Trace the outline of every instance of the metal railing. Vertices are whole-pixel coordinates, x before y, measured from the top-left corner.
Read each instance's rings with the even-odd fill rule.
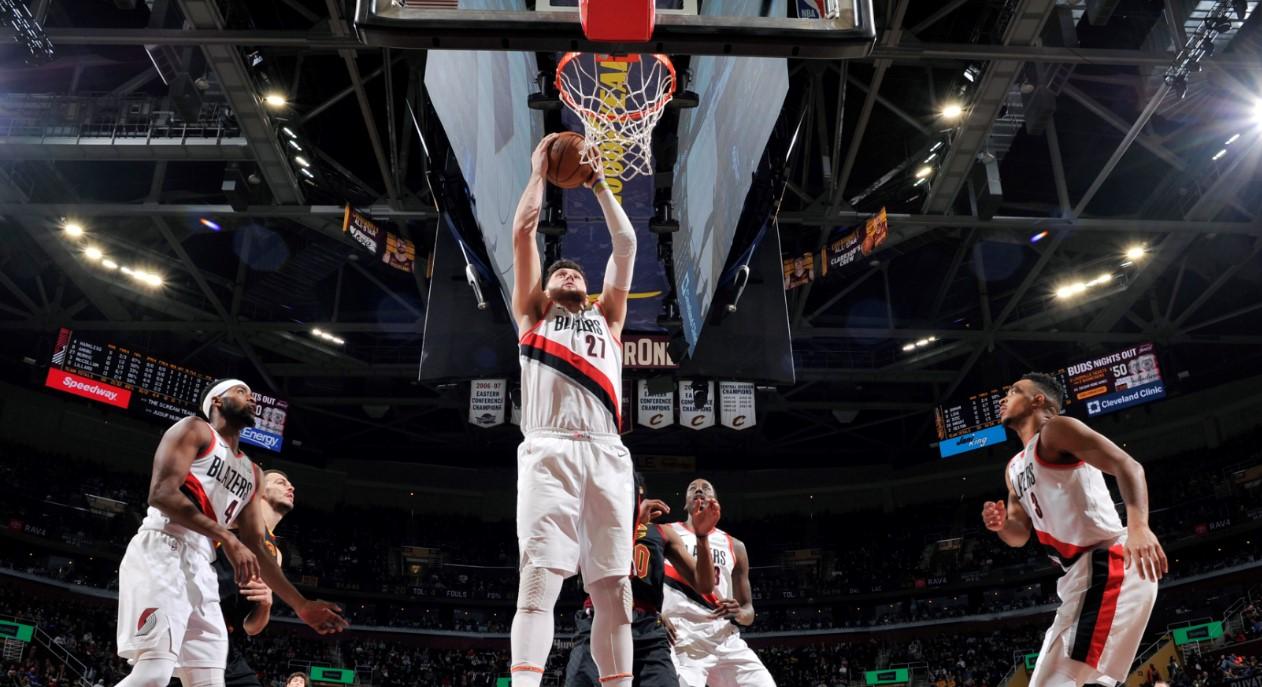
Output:
[[[86,665],[67,649],[55,641],[51,636],[46,633],[36,621],[12,616],[0,616],[11,621],[34,626],[33,641],[47,651],[67,670],[75,676],[74,683],[80,687],[92,687],[92,683],[88,678],[88,669]]]

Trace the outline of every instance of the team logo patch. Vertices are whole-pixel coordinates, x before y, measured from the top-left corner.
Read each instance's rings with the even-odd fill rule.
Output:
[[[642,539],[646,537],[648,533],[648,528],[646,524],[639,524],[636,529],[635,538],[637,540]]]
[[[140,615],[137,624],[137,630],[136,635],[141,636],[145,635],[152,631],[156,626],[157,622],[157,608],[146,608]]]

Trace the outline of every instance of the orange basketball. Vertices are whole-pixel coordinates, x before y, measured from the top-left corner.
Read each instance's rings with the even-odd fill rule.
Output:
[[[548,167],[547,180],[552,184],[564,189],[576,188],[592,180],[596,173],[591,166],[582,162],[582,152],[586,144],[582,135],[572,132],[564,132],[557,136],[550,145],[548,151]]]

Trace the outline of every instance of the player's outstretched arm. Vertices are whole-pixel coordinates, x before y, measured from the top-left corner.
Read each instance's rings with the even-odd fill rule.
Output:
[[[164,434],[155,453],[154,462],[147,504],[158,509],[175,523],[221,543],[225,554],[233,567],[237,582],[241,583],[258,575],[259,565],[254,555],[226,528],[215,519],[202,512],[181,490],[195,458],[214,444],[215,436],[209,424],[199,418],[187,417],[169,428]]]
[[[258,500],[253,498],[238,516],[241,539],[255,554],[259,561],[262,580],[293,609],[300,619],[322,635],[343,631],[349,624],[340,614],[341,607],[331,602],[307,599],[288,581],[275,559],[268,554],[265,543],[265,523],[257,506]]]
[[[996,533],[1009,547],[1020,548],[1028,542],[1032,531],[1032,525],[1029,517],[1021,505],[1006,475],[1005,480],[1008,487],[1008,495],[1006,503],[1002,501],[986,502],[983,507],[982,518],[986,528]]]
[[[612,252],[607,263],[599,305],[615,336],[620,337],[626,314],[627,302],[632,285],[637,242],[634,228],[626,213],[605,182],[603,176],[597,171],[598,176],[592,187],[603,213],[611,236]]]
[[[538,224],[542,208],[548,161],[547,151],[556,135],[548,135],[542,139],[532,154],[532,172],[520,199],[513,221],[514,283],[512,298],[513,315],[520,333],[524,333],[542,318],[545,298],[542,288],[542,271],[536,236]]]
[[[1126,507],[1128,532],[1125,555],[1127,568],[1133,562],[1139,564],[1141,577],[1158,581],[1168,570],[1168,560],[1156,536],[1149,527],[1149,506],[1145,472],[1142,465],[1108,438],[1093,430],[1077,419],[1060,415],[1048,421],[1041,430],[1039,440],[1041,449],[1049,457],[1071,456],[1114,476]]]

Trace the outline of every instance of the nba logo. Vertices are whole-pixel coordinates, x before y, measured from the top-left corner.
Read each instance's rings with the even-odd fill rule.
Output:
[[[1087,408],[1088,414],[1092,415],[1097,414],[1101,412],[1101,404],[1097,401],[1089,401],[1087,404]]]
[[[828,0],[797,0],[797,17],[804,19],[819,19],[825,16],[825,4]]]

